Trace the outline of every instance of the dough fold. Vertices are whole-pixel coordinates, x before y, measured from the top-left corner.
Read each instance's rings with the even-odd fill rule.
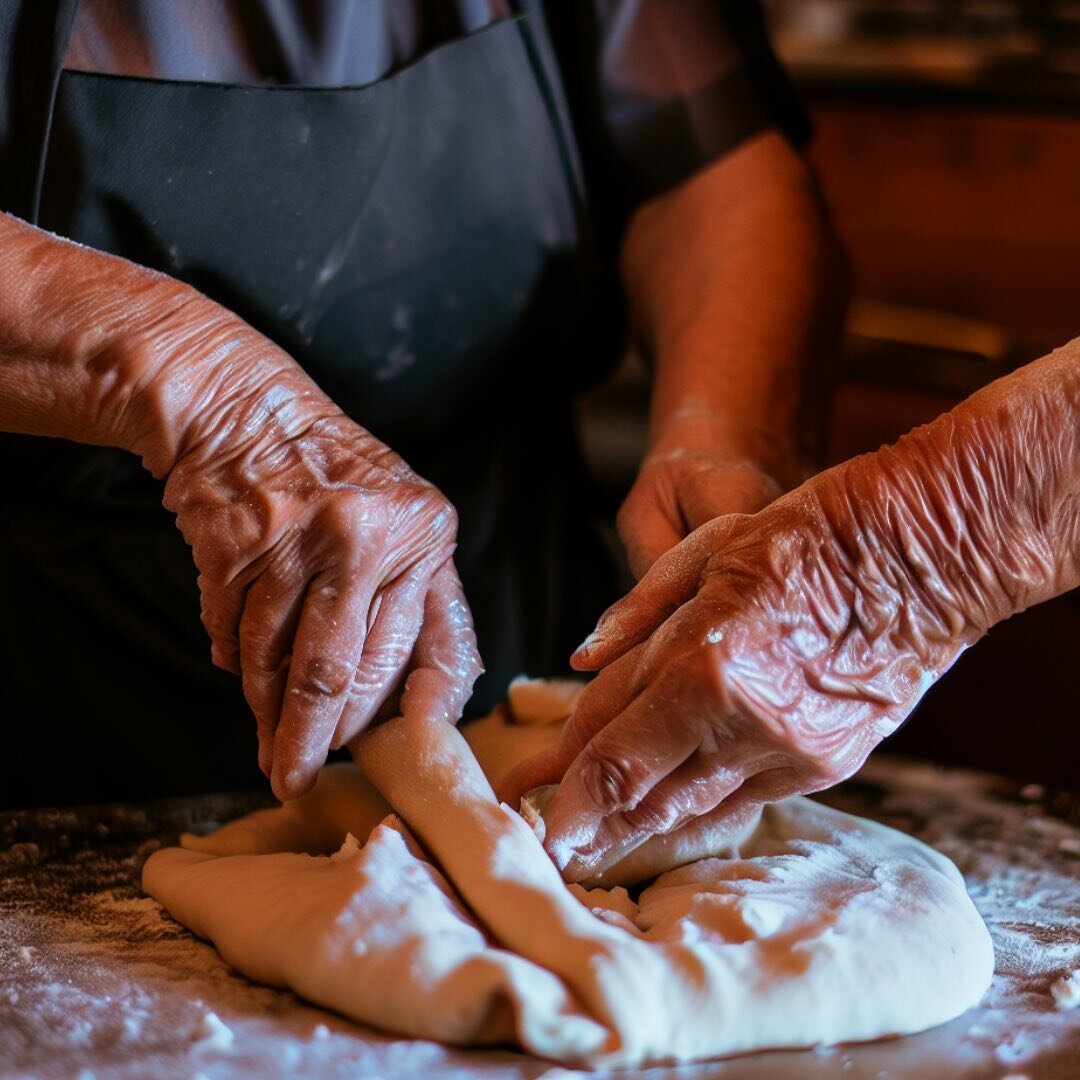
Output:
[[[488,778],[537,748],[536,724],[503,710],[462,733],[440,722],[401,718],[376,728],[364,741],[360,761],[370,783],[351,765],[326,768],[313,794],[278,810],[264,811],[149,858],[143,888],[244,974],[386,1030],[463,1045],[516,1044],[528,1052],[573,1066],[624,1067],[694,1060],[755,1050],[863,1040],[917,1031],[949,1020],[980,1000],[994,965],[990,938],[954,866],[940,854],[904,834],[797,797],[765,808],[753,830],[725,845],[724,857],[707,856],[661,874],[634,899],[625,889],[565,886],[526,819],[496,800]]]

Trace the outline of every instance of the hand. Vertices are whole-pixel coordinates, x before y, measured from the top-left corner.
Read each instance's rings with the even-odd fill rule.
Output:
[[[204,406],[184,423],[184,448],[168,472],[165,502],[174,511],[199,567],[203,622],[211,637],[213,663],[242,676],[244,693],[259,723],[260,764],[280,798],[296,797],[310,788],[329,748],[347,744],[374,719],[406,708],[456,722],[480,669],[469,613],[452,560],[456,530],[456,512],[438,490],[411,471],[398,456],[335,408],[290,358],[245,325],[222,314],[211,338],[227,334],[232,346],[221,365],[201,375]]]
[[[342,414],[288,355],[234,315],[182,283],[113,256],[67,242],[0,213],[0,429],[129,449],[166,485],[165,501],[193,549],[214,663],[242,675],[244,691],[259,723],[260,762],[281,798],[297,796],[310,786],[329,746],[345,744],[373,719],[402,708],[456,721],[480,668],[468,610],[453,564],[456,514],[440,493],[379,441]]]
[[[572,658],[575,668],[603,670],[586,689],[556,748],[519,767],[503,789],[512,798],[537,785],[563,780],[546,815],[546,848],[569,879],[587,878],[604,854],[616,847],[624,853],[654,834],[672,832],[695,818],[743,820],[751,806],[828,786],[856,771],[874,745],[897,727],[937,676],[982,632],[947,611],[947,590],[938,577],[928,592],[872,537],[858,544],[842,521],[847,507],[841,475],[832,469],[753,516],[734,515],[713,520],[659,559],[636,587],[602,617],[596,630]]]
[[[742,427],[725,417],[701,410],[677,413],[666,421],[642,462],[636,480],[617,515],[616,528],[627,552],[630,569],[639,580],[659,557],[695,529],[717,517],[735,513],[747,514],[757,512],[785,491],[781,478],[794,471],[777,449],[778,443],[763,433]]]

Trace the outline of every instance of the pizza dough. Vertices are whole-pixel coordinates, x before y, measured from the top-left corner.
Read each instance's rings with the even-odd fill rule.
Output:
[[[508,1044],[569,1065],[624,1067],[707,1058],[766,1048],[799,1047],[909,1033],[944,1022],[979,1001],[994,966],[991,942],[955,868],[945,857],[903,834],[798,797],[773,805],[739,838],[707,838],[720,853],[663,873],[635,896],[623,888],[565,886],[526,819],[495,799],[489,780],[557,738],[560,718],[542,684],[519,684],[508,709],[460,732],[441,723],[401,719],[383,725],[367,736],[361,759],[370,784],[351,765],[327,768],[312,794],[280,809],[263,811],[149,858],[143,887],[244,974],[388,1031],[458,1044]],[[671,848],[660,845],[654,856],[670,863]]]

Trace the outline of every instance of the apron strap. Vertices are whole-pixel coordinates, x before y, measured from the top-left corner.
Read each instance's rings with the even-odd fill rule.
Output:
[[[578,156],[571,134],[574,130],[570,108],[562,88],[566,80],[553,49],[556,28],[542,0],[509,0],[508,11],[522,19],[520,24],[524,43],[540,90],[552,119],[564,167],[572,179],[576,198],[579,227],[584,227],[586,220],[584,212],[584,181]]]
[[[40,204],[58,86],[80,0],[41,0],[35,15],[40,42],[31,54],[36,59],[45,61],[26,65],[22,78],[29,146],[36,162],[28,219],[35,226],[38,222]]]

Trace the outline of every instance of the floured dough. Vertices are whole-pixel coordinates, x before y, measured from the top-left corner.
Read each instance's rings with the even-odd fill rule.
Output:
[[[664,873],[634,896],[624,888],[565,886],[526,819],[496,800],[488,781],[557,737],[562,710],[534,683],[524,697],[512,689],[510,707],[460,733],[442,723],[396,719],[367,735],[361,754],[370,785],[351,765],[326,768],[312,794],[279,810],[264,811],[149,858],[142,883],[180,921],[215,944],[226,959],[251,979],[289,987],[310,1000],[389,1031],[459,1044],[514,1043],[529,1052],[567,1064],[613,1067],[692,1060],[767,1048],[799,1047],[913,1032],[946,1021],[977,1002],[990,982],[993,958],[990,940],[953,864],[904,834],[797,797],[771,805],[742,837],[713,839],[726,857],[705,857]],[[671,861],[671,849],[662,847],[636,859]]]

